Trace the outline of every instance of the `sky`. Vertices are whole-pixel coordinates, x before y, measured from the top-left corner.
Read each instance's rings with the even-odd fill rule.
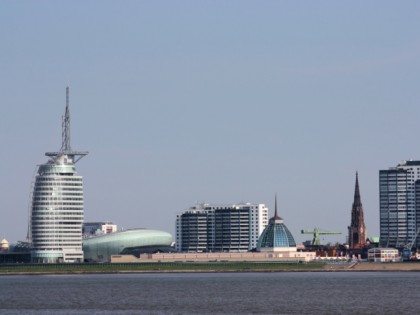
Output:
[[[31,187],[38,165],[47,161],[44,152],[60,150],[61,144],[61,119],[65,106],[65,88],[70,85],[71,145],[74,150],[88,150],[89,154],[77,163],[77,172],[84,177],[85,221],[111,221],[123,228],[146,228],[164,230],[174,235],[176,215],[196,203],[233,204],[241,202],[265,203],[273,215],[274,197],[277,193],[279,213],[298,242],[310,239],[311,235],[300,235],[301,229],[319,228],[343,233],[323,237],[322,242],[345,242],[350,222],[356,170],[358,174],[368,236],[379,235],[379,170],[395,166],[403,160],[420,159],[420,149],[416,135],[420,133],[420,2],[415,1],[164,1],[0,1],[0,237],[13,242],[26,238]]]

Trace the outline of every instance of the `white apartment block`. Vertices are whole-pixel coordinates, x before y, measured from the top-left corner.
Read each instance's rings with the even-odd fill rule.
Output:
[[[176,250],[183,252],[245,252],[256,248],[258,239],[260,235],[268,223],[268,208],[263,204],[239,203],[241,204],[227,204],[223,205],[205,204],[197,204],[177,215],[176,222]]]

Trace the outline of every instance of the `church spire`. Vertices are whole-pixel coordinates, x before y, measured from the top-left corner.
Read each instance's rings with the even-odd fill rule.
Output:
[[[354,202],[354,206],[361,207],[362,207],[361,199],[360,194],[358,178],[358,173],[356,170],[356,180],[355,185]]]
[[[367,233],[364,221],[364,213],[361,201],[359,185],[358,176],[358,172],[356,172],[356,180],[355,185],[354,200],[352,208],[351,219],[351,223],[348,228],[349,232],[348,242],[350,248],[360,248],[364,246],[366,241],[366,237]]]

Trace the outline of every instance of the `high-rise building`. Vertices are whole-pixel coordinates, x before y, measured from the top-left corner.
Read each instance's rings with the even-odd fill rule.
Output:
[[[32,262],[41,263],[70,262],[83,262],[82,239],[82,226],[84,217],[83,186],[82,176],[77,175],[75,165],[78,160],[89,153],[87,152],[72,151],[70,144],[70,123],[69,100],[69,88],[66,87],[66,107],[62,122],[62,145],[59,152],[47,152],[46,154],[50,159],[44,164],[39,165],[33,187],[28,238],[32,244],[31,257]]]
[[[262,204],[247,204],[222,205],[198,204],[188,209],[177,215],[176,224],[176,250],[184,252],[245,252],[256,247],[258,239],[267,224],[268,209]]]
[[[360,248],[365,245],[367,236],[367,232],[364,221],[364,216],[363,209],[361,201],[359,186],[358,178],[358,174],[356,171],[356,177],[354,197],[351,214],[351,223],[348,229],[348,243],[350,248]]]
[[[420,228],[420,161],[404,161],[396,166],[388,169],[379,171],[380,198],[380,245],[386,247],[403,247],[411,242],[415,239],[417,229]],[[415,246],[420,247],[420,240],[417,238]]]
[[[176,224],[176,248],[178,251],[189,252],[207,252],[213,247],[214,235],[214,212],[210,211],[211,206],[201,205],[196,205],[185,211],[181,214],[177,215]]]

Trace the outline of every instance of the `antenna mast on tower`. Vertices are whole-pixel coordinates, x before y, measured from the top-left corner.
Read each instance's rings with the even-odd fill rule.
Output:
[[[70,139],[70,122],[69,101],[69,88],[67,85],[66,90],[66,104],[65,113],[63,117],[62,115],[62,141],[61,152],[71,152]]]
[[[48,152],[44,155],[51,157],[56,157],[64,155],[68,155],[73,161],[75,163],[80,160],[84,156],[89,153],[86,151],[72,151],[70,143],[70,122],[69,99],[69,88],[67,85],[66,90],[66,106],[64,116],[62,116],[62,143],[61,148],[59,152]]]

